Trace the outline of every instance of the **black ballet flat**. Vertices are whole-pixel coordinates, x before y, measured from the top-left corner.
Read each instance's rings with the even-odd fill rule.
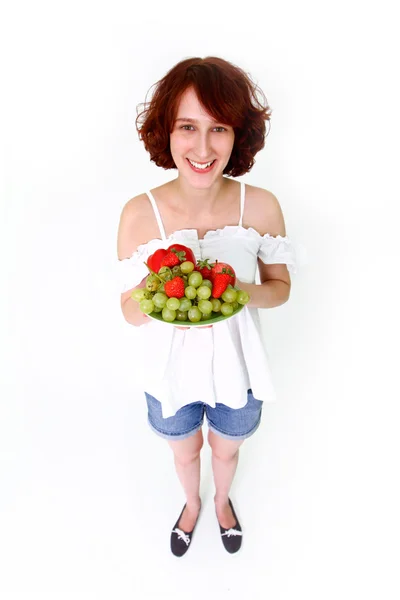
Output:
[[[181,513],[171,533],[171,550],[174,555],[180,557],[186,553],[189,548],[194,530],[195,530],[200,513],[201,509],[201,505],[199,512],[194,528],[191,532],[186,532],[178,527],[179,522],[182,515],[186,506],[186,502]]]
[[[239,550],[241,546],[242,542],[242,530],[239,522],[233,507],[232,501],[228,497],[229,504],[236,522],[233,528],[226,529],[219,524],[221,536],[222,541],[225,548],[228,552],[233,554]]]

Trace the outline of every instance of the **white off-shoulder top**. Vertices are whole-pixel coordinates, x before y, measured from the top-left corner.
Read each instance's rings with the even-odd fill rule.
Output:
[[[149,319],[149,323],[132,329],[137,351],[132,366],[132,376],[139,387],[161,401],[163,418],[172,416],[182,407],[192,402],[201,401],[215,407],[217,401],[235,409],[243,407],[247,401],[247,391],[250,387],[255,398],[268,402],[275,401],[276,397],[261,332],[258,309],[246,307],[233,318],[215,324],[210,328],[192,328],[184,330]],[[239,281],[255,283],[258,257],[266,264],[286,264],[291,273],[296,271],[296,259],[294,246],[287,236],[260,235],[255,229],[242,227],[245,198],[245,184],[241,181],[241,208],[239,225],[208,231],[201,240],[196,229],[177,230],[167,238],[156,202],[152,194],[148,192],[160,230],[161,237],[140,245],[131,257],[118,261],[119,276],[121,293],[138,285],[149,272],[144,263],[158,248],[166,248],[173,243],[183,244],[191,248],[197,260],[206,258],[231,264]]]

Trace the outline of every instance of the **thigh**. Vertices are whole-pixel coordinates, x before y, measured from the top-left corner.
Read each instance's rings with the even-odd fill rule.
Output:
[[[181,464],[189,463],[196,458],[199,454],[203,445],[203,433],[201,428],[192,435],[183,439],[175,440],[177,439],[167,439],[168,443],[174,454]]]
[[[227,439],[219,434],[214,433],[213,429],[209,429],[208,434],[208,442],[212,450],[213,455],[223,460],[227,460],[232,458],[235,455],[239,448],[244,442],[244,438],[240,438],[235,440],[231,439]]]
[[[202,426],[204,417],[204,404],[201,402],[196,402],[186,405],[179,409],[175,415],[165,418],[162,415],[162,410],[161,403],[155,398],[146,392],[145,393],[148,409],[148,422],[151,428],[156,434],[165,439],[173,441],[186,439],[196,434]]]
[[[206,412],[209,429],[215,434],[230,440],[243,440],[251,436],[256,430],[260,424],[262,411],[263,402],[254,397],[251,388],[247,393],[247,402],[244,407],[237,409],[233,409],[221,403],[217,403],[215,408],[206,405]]]

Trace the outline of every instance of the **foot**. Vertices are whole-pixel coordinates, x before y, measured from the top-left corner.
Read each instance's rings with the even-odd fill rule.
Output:
[[[234,527],[237,523],[227,499],[223,503],[219,502],[214,498],[217,517],[219,524],[225,529],[229,529]]]
[[[178,527],[182,530],[186,532],[191,532],[195,525],[200,511],[201,503],[200,501],[192,503],[187,503],[182,515],[179,521]]]

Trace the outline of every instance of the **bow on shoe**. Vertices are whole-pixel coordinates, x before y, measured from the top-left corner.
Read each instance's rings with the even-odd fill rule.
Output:
[[[175,533],[178,535],[178,539],[182,539],[187,546],[189,546],[190,540],[190,538],[185,532],[178,528],[173,529],[173,533]]]
[[[221,534],[223,536],[229,536],[227,537],[236,536],[240,536],[242,535],[242,531],[239,531],[235,529],[232,528]]]

